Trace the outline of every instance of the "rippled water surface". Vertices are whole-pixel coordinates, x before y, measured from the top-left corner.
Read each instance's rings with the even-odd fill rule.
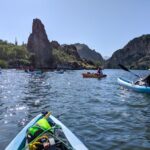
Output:
[[[150,149],[150,95],[139,93],[137,93],[123,89],[117,84],[117,77],[121,76],[125,76],[129,79],[135,79],[133,76],[121,70],[104,70],[108,77],[100,80],[96,79],[83,79],[81,75],[84,70],[80,71],[67,71],[62,74],[57,73],[56,71],[43,73],[42,75],[33,75],[22,72],[24,71],[8,70],[3,70],[0,76],[0,146],[3,150],[7,145],[28,122],[39,113],[45,110],[50,110],[54,116],[60,116],[59,119],[91,150],[117,150],[122,149],[127,150],[131,149],[134,150],[146,150]],[[139,71],[135,72],[142,74],[146,74],[149,72]]]

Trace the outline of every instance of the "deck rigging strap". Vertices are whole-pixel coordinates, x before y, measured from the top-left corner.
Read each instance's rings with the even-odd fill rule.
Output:
[[[51,131],[51,129],[49,129],[44,131],[32,141],[25,146],[22,150],[26,150],[26,147],[27,149],[29,145],[32,144],[37,141],[40,137],[41,136],[46,133],[47,133],[48,132],[48,135],[49,134],[53,137],[55,138],[65,145],[68,149],[69,150],[76,150],[70,146],[69,146],[62,140],[53,134],[52,134],[49,132],[48,131]]]

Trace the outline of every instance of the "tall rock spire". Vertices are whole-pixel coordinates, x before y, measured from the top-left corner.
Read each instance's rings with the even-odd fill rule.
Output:
[[[47,69],[52,67],[52,63],[53,59],[52,54],[52,48],[48,39],[47,36],[44,26],[40,20],[38,19],[34,19],[33,22],[32,28],[32,32],[29,37],[28,39],[27,48],[29,52],[33,53],[34,61],[32,62],[34,66],[34,67],[39,68],[47,68]]]

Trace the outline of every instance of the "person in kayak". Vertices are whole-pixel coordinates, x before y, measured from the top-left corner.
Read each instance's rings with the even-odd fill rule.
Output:
[[[146,86],[150,86],[150,75],[146,76],[143,80],[144,81]]]
[[[103,75],[102,68],[100,67],[98,67],[97,74],[102,75]]]
[[[144,78],[142,78],[135,82],[136,85],[145,86],[150,86],[150,75],[149,75]]]

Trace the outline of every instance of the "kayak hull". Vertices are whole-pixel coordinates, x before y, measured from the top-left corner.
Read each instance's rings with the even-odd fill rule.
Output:
[[[146,86],[142,85],[144,86],[138,85],[137,85],[133,83],[132,82],[122,78],[118,78],[117,80],[119,84],[120,85],[127,88],[137,92],[148,93],[150,93],[150,87],[148,86]]]
[[[26,139],[26,132],[28,128],[35,124],[38,120],[42,118],[43,117],[41,114],[37,116],[28,123],[18,134],[11,142],[6,148],[5,150],[22,150],[24,148]],[[60,125],[65,135],[72,147],[76,150],[88,150],[84,144],[71,132],[68,128],[57,119],[54,116],[50,115],[50,117],[56,124]]]
[[[107,76],[108,75],[101,75],[94,73],[83,73],[82,76],[83,74],[83,78],[103,78]]]
[[[43,73],[42,70],[37,70],[33,71],[25,70],[26,73],[31,74],[42,74]]]

